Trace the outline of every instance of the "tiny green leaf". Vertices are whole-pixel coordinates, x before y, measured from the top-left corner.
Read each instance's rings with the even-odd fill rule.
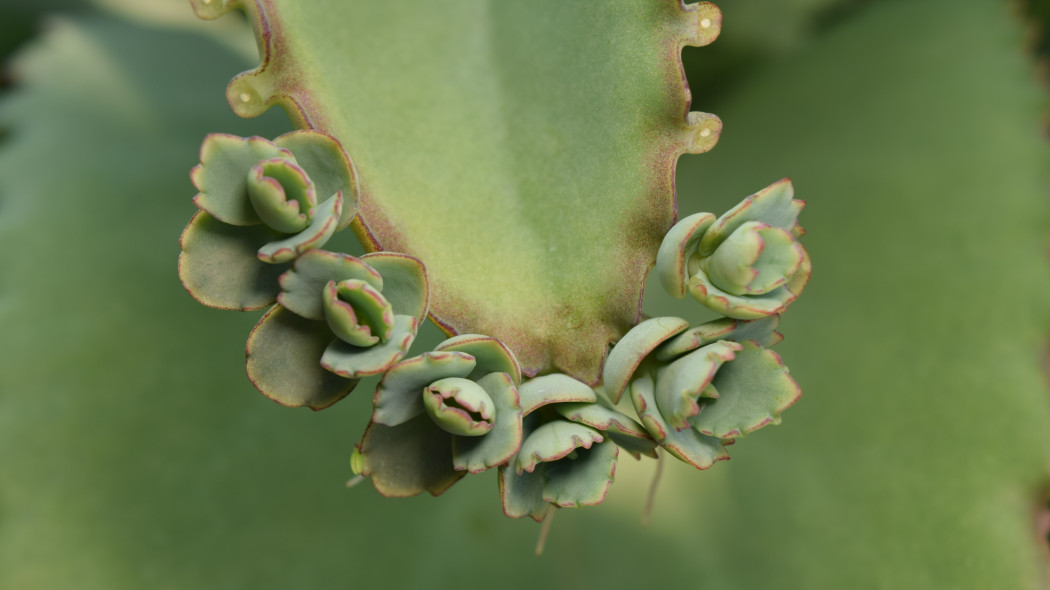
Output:
[[[252,207],[262,221],[273,229],[283,233],[296,233],[306,228],[310,221],[312,211],[317,203],[316,191],[313,183],[303,170],[290,160],[285,158],[276,158],[261,161],[250,169],[248,175],[247,190]]]
[[[659,412],[672,427],[678,430],[690,428],[689,418],[700,413],[699,398],[703,396],[718,397],[717,383],[713,392],[707,391],[723,364],[734,359],[735,352],[741,350],[741,345],[731,341],[718,341],[691,352],[656,370],[655,398]]]
[[[645,357],[663,342],[688,328],[689,324],[686,320],[674,317],[657,317],[643,321],[630,330],[613,348],[606,359],[603,377],[603,384],[606,392],[613,403],[618,403],[633,376]]]
[[[522,384],[519,390],[522,402],[522,409],[526,415],[544,405],[571,402],[579,402],[592,403],[599,400],[593,389],[583,383],[564,374],[552,374],[532,379]]]
[[[347,279],[342,281],[328,281],[322,292],[326,319],[330,327],[337,337],[349,344],[359,347],[369,347],[389,340],[393,331],[394,313],[391,305],[380,291],[371,286],[368,282],[356,279]]]
[[[424,407],[435,424],[450,433],[464,437],[480,437],[490,432],[496,423],[497,412],[491,397],[482,386],[468,379],[453,377],[438,380],[425,387],[422,396]]]
[[[761,222],[753,221],[744,223],[725,240],[710,257],[703,259],[700,264],[714,283],[724,290],[734,295],[757,295],[769,292],[785,284],[798,271],[803,259],[802,249],[787,230],[770,226]]]
[[[581,449],[575,458],[566,458],[548,465],[545,474],[547,481],[543,489],[543,500],[562,507],[570,507],[586,505],[596,505],[603,502],[614,477],[619,448],[612,441],[600,442],[589,449]]]
[[[381,381],[375,394],[374,403],[373,421],[390,426],[396,426],[426,411],[422,399],[422,390],[432,382],[449,377],[466,377],[471,374],[476,364],[473,356],[465,353],[452,351],[428,352],[421,355],[401,361],[390,368]]]
[[[353,379],[381,374],[385,372],[406,354],[415,338],[418,327],[417,319],[411,316],[395,315],[391,335],[388,341],[365,347],[356,346],[339,339],[333,340],[325,350],[319,362],[326,369],[340,376]]]
[[[736,358],[722,366],[715,377],[714,384],[720,394],[717,400],[706,400],[702,411],[689,421],[702,434],[723,439],[745,435],[765,425],[778,422],[780,413],[799,399],[801,392],[776,353],[760,347],[752,341],[745,341]]]
[[[507,373],[516,385],[520,382],[521,372],[516,358],[506,345],[497,339],[488,336],[473,334],[463,334],[446,340],[437,346],[434,350],[443,351],[456,351],[469,354],[476,359],[477,366],[470,378],[476,380],[490,373],[498,372]]]
[[[355,216],[358,208],[358,189],[356,172],[346,152],[336,139],[326,134],[311,130],[298,130],[277,137],[273,143],[292,152],[299,167],[305,171],[315,186],[317,195],[333,195],[341,192],[343,199],[343,209],[336,231],[345,228]]]
[[[559,414],[569,420],[587,425],[600,431],[605,436],[637,458],[642,454],[656,458],[657,445],[644,427],[631,418],[614,409],[608,408],[598,403],[562,403],[554,406],[554,410]]]
[[[370,477],[375,488],[383,495],[389,497],[404,497],[413,496],[426,491],[437,497],[464,476],[467,472],[454,470],[452,461],[451,434],[435,426],[428,415],[423,414],[393,427],[374,422],[370,423],[359,446],[363,475]]]
[[[512,518],[530,517],[537,521],[541,521],[550,509],[550,503],[543,499],[546,480],[545,475],[545,465],[541,465],[533,472],[516,473],[515,469],[505,465],[501,465],[498,470],[498,483],[502,506],[505,515]]]
[[[333,337],[324,323],[302,318],[278,305],[264,315],[250,334],[247,346],[247,373],[255,387],[266,396],[283,405],[292,407],[305,406],[318,410],[328,407],[346,396],[355,386],[357,381],[340,377],[322,368],[319,361]]]
[[[660,414],[656,405],[653,379],[648,375],[642,375],[632,381],[630,388],[632,401],[643,424],[656,441],[674,456],[702,470],[709,468],[717,461],[728,459],[729,455],[720,439],[703,434],[692,428],[679,431],[669,425]]]
[[[427,313],[429,303],[429,285],[425,269],[418,259],[404,254],[389,252],[377,252],[364,256],[360,259],[383,277],[381,289],[384,295],[391,303],[396,313],[414,316],[422,322]]]
[[[265,262],[274,263],[291,262],[297,256],[311,249],[323,246],[336,231],[343,208],[342,193],[336,193],[315,209],[313,218],[309,226],[299,233],[283,239],[273,241],[262,246],[258,251],[258,257]]]
[[[689,329],[666,341],[654,351],[653,358],[659,361],[667,361],[672,360],[690,351],[719,340],[730,340],[738,342],[745,340],[754,340],[760,345],[768,348],[780,342],[784,337],[775,330],[780,320],[779,314],[755,320],[739,320],[731,318],[721,318]]]
[[[504,465],[519,451],[523,437],[522,414],[518,392],[508,374],[504,373],[492,373],[479,380],[477,384],[487,392],[494,405],[495,419],[493,428],[482,437],[453,437],[453,464],[456,469],[477,473],[498,465]]]
[[[297,258],[292,268],[280,276],[279,283],[282,291],[276,298],[281,305],[304,318],[316,320],[325,320],[323,297],[323,289],[330,280],[338,282],[348,279],[355,279],[364,281],[379,291],[384,290],[384,280],[376,270],[358,258],[345,254],[314,249],[306,252]],[[415,314],[398,311],[407,315]]]
[[[223,223],[240,226],[260,224],[262,220],[253,207],[248,194],[248,172],[260,161],[278,158],[295,161],[292,153],[261,137],[244,138],[228,134],[214,133],[208,135],[202,143],[200,151],[200,164],[191,171],[191,180],[200,193],[193,198],[195,204]]]
[[[560,420],[555,420],[543,424],[527,435],[521,446],[516,463],[516,472],[535,470],[539,463],[556,461],[569,455],[578,448],[590,449],[593,444],[602,442],[605,438],[597,431],[581,424]]]
[[[805,202],[793,199],[794,191],[790,179],[784,178],[747,197],[741,202],[716,220],[704,234],[698,245],[698,253],[702,256],[711,256],[717,247],[742,225],[751,221],[758,221],[787,230],[797,237],[805,233],[797,223],[797,218]]]
[[[263,225],[246,227],[229,225],[219,221],[205,211],[198,211],[191,219],[180,238],[179,274],[182,284],[194,299],[207,306],[220,309],[245,311],[260,309],[273,304],[279,296],[278,277],[287,269],[287,265],[266,264],[257,259],[256,250],[259,244],[278,237],[277,233]]]
[[[669,294],[678,299],[684,298],[687,292],[686,283],[689,275],[687,266],[689,255],[694,252],[705,231],[715,222],[715,215],[710,213],[696,213],[681,220],[668,231],[659,248],[655,270],[662,286]]]

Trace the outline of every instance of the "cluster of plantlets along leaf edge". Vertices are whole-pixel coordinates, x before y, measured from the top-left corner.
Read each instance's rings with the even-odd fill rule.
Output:
[[[771,347],[782,338],[775,330],[781,312],[799,296],[811,273],[809,256],[797,240],[804,233],[796,220],[802,207],[786,179],[757,192],[720,217],[702,212],[682,219],[666,235],[657,254],[656,273],[667,292],[681,299],[687,294],[724,317],[692,327],[686,319],[671,317],[648,318],[629,330],[609,352],[600,385],[592,387],[564,374],[543,375],[524,382],[515,354],[499,340],[485,335],[456,335],[421,355],[405,358],[429,307],[427,270],[417,258],[398,253],[376,252],[359,258],[320,249],[335,232],[347,227],[356,214],[357,183],[349,158],[335,138],[304,129],[271,140],[212,133],[203,141],[199,164],[191,173],[199,209],[182,234],[179,270],[183,285],[200,303],[223,310],[256,310],[269,307],[249,336],[246,352],[248,377],[260,392],[283,405],[321,410],[344,398],[363,377],[382,375],[374,399],[372,419],[351,457],[352,467],[386,496],[439,495],[467,474],[498,468],[499,493],[507,516],[543,519],[551,508],[601,504],[614,477],[619,451],[656,458],[658,447],[702,470],[729,456],[724,448],[745,434],[779,420],[780,413],[800,397],[799,388]],[[638,420],[618,410],[617,403],[628,392]]]

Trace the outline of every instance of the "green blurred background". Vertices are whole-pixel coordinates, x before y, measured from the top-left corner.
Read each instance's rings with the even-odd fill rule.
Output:
[[[286,410],[258,395],[243,375],[243,344],[255,317],[199,307],[181,288],[175,271],[179,233],[194,209],[188,175],[204,133],[216,131],[274,136],[289,127],[281,112],[241,121],[224,104],[224,84],[256,61],[250,35],[237,18],[198,23],[182,1],[0,2],[0,51],[17,53],[4,72],[5,95],[0,103],[0,247],[6,254],[0,288],[0,589],[487,587],[524,588],[1050,588],[1047,542],[1050,452],[1050,406],[1044,374],[1050,296],[1046,257],[1048,150],[1041,126],[1048,102],[1034,51],[1048,47],[1036,27],[1050,19],[1050,3],[934,0],[723,0],[724,34],[713,46],[684,52],[696,109],[718,113],[726,126],[715,150],[679,161],[679,209],[722,211],[759,187],[789,175],[808,206],[801,217],[816,269],[811,285],[781,325],[788,339],[778,347],[805,395],[777,428],[764,430],[732,448],[733,460],[702,473],[669,462],[650,526],[639,522],[653,465],[623,458],[604,506],[560,511],[543,557],[532,556],[538,526],[502,517],[493,473],[467,478],[442,497],[384,500],[366,485],[346,490],[349,451],[368,420],[369,384],[324,413]],[[652,288],[646,294],[649,313],[678,313],[681,308]],[[432,329],[419,348],[439,339]]]

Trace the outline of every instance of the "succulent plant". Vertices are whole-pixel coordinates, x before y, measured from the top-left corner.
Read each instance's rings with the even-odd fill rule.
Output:
[[[600,504],[614,476],[619,447],[656,458],[656,444],[703,469],[724,456],[723,443],[769,422],[798,395],[778,357],[744,335],[768,342],[772,323],[713,322],[685,332],[684,319],[643,320],[637,305],[646,271],[653,264],[676,297],[688,290],[703,303],[726,316],[745,318],[775,315],[796,298],[810,275],[809,257],[796,239],[802,234],[789,181],[782,181],[746,199],[718,220],[708,213],[688,217],[666,231],[675,213],[670,191],[646,189],[649,166],[670,170],[678,153],[707,151],[718,137],[721,121],[704,113],[673,114],[656,103],[642,111],[618,101],[604,105],[630,135],[662,135],[660,151],[614,150],[616,157],[645,165],[622,168],[614,191],[599,190],[610,178],[595,176],[563,200],[605,219],[543,216],[534,222],[503,223],[523,210],[545,210],[552,205],[546,189],[559,177],[574,178],[577,171],[556,169],[519,189],[482,191],[460,184],[480,165],[504,166],[480,148],[492,139],[490,126],[438,119],[419,136],[398,137],[346,120],[336,105],[346,95],[380,113],[392,95],[348,78],[319,36],[299,37],[294,54],[276,38],[308,21],[321,27],[325,11],[280,0],[236,3],[196,0],[198,15],[212,19],[239,5],[260,30],[263,65],[231,81],[226,93],[235,112],[252,117],[272,104],[285,104],[305,129],[273,140],[213,134],[206,138],[192,178],[200,192],[193,201],[201,209],[183,235],[182,281],[200,302],[227,309],[251,309],[274,303],[247,339],[247,371],[256,388],[280,404],[324,409],[347,395],[362,377],[380,375],[371,421],[353,455],[353,468],[386,496],[439,495],[465,475],[497,467],[505,514],[540,518],[550,507]],[[684,44],[706,45],[718,34],[722,13],[712,5],[663,0],[644,6],[622,2],[624,35],[646,37],[645,22],[664,30],[674,50],[670,60],[656,44],[621,64],[641,80],[679,73],[677,50]],[[471,139],[454,144],[473,164],[456,176],[434,168],[424,186],[410,181],[422,168],[401,171],[400,152],[442,130],[458,134],[470,128]],[[427,312],[447,333],[461,333],[422,355],[404,359]],[[369,255],[358,257],[318,249],[350,221]],[[584,98],[569,92],[560,98],[535,97],[570,129],[577,125],[575,111],[564,109]],[[548,168],[559,161],[529,129],[522,130],[537,146],[537,164]],[[641,425],[613,406],[629,385]],[[688,107],[688,91],[661,97],[660,104]],[[353,57],[351,34],[335,36]],[[576,142],[577,136],[557,131],[554,142]],[[479,99],[465,91],[458,111]],[[590,387],[602,381],[613,399]]]
[[[479,335],[461,335],[442,342],[432,351],[397,363],[386,372],[376,391],[372,420],[355,452],[355,470],[370,478],[377,489],[386,496],[410,496],[426,491],[438,496],[467,473],[478,473],[507,462],[520,448],[522,441],[522,410],[517,386],[520,382],[520,368],[512,352],[496,339]]]
[[[614,478],[619,448],[624,448],[637,458],[644,454],[655,458],[655,444],[646,431],[633,419],[617,411],[602,393],[577,380],[562,374],[552,374],[529,380],[520,387],[525,435],[520,451],[499,468],[499,488],[505,515],[516,518],[530,515],[534,520],[543,520],[551,506],[570,507],[600,504]]]
[[[789,179],[784,179],[746,198],[738,205],[717,219],[711,213],[697,213],[682,219],[669,231],[660,246],[656,267],[661,283],[669,294],[680,299],[687,292],[710,309],[733,318],[753,319],[781,313],[799,296],[809,279],[812,271],[809,255],[797,240],[805,231],[798,225],[797,216],[804,205],[803,201],[793,199],[793,188]]]
[[[296,259],[293,267],[279,277],[278,303],[265,314],[249,336],[247,348],[247,372],[253,383],[262,393],[284,405],[321,409],[334,403],[350,392],[360,378],[384,373],[407,353],[426,314],[429,296],[425,269],[419,261],[410,256],[383,252],[369,254],[360,258],[321,250],[311,250]]]
[[[200,149],[200,164],[191,171],[191,178],[198,191],[194,203],[200,208],[183,232],[180,242],[179,274],[185,288],[199,302],[218,309],[247,310],[259,309],[275,302],[279,290],[276,279],[297,256],[311,249],[322,247],[335,232],[346,227],[357,211],[357,190],[353,168],[338,141],[327,135],[307,129],[282,135],[272,142],[260,137],[243,138],[227,134],[212,133],[206,137]]]
[[[707,469],[716,461],[729,458],[724,445],[766,425],[779,422],[780,413],[798,399],[801,392],[777,354],[767,349],[783,338],[774,329],[780,316],[772,316],[766,319],[746,321],[725,318],[705,323],[690,329],[687,320],[671,317],[650,318],[632,329],[610,352],[604,376],[604,385],[613,400],[618,401],[626,389],[630,390],[632,402],[644,426],[657,442],[674,456],[700,469]]]
[[[2,238],[13,255],[5,269],[2,440],[4,531],[0,588],[251,585],[260,588],[345,586],[347,555],[355,554],[355,582],[414,586],[463,579],[463,565],[434,547],[434,538],[472,557],[471,576],[498,579],[507,587],[573,587],[588,568],[617,583],[755,588],[924,587],[962,589],[1039,586],[1046,581],[1045,530],[1048,414],[1040,351],[1046,342],[1045,143],[1036,130],[1045,96],[1024,53],[1027,24],[1001,2],[856,3],[845,19],[840,2],[764,0],[725,6],[728,26],[716,49],[685,55],[696,106],[715,110],[727,120],[725,142],[707,156],[681,159],[676,176],[667,165],[640,165],[627,152],[674,153],[659,128],[633,134],[606,104],[660,105],[680,119],[685,110],[657,92],[682,84],[677,69],[634,85],[637,69],[619,66],[658,45],[669,61],[678,54],[664,27],[639,19],[641,35],[624,34],[622,23],[653,3],[495,3],[460,11],[452,4],[323,3],[329,26],[281,18],[255,23],[261,39],[287,51],[285,84],[333,105],[344,121],[394,138],[342,141],[358,163],[373,159],[360,199],[397,197],[410,186],[440,186],[435,200],[466,216],[476,205],[448,197],[447,178],[468,175],[478,195],[539,185],[556,203],[529,198],[499,225],[585,218],[617,240],[628,241],[593,200],[575,209],[578,187],[594,186],[598,195],[639,191],[619,171],[645,170],[645,187],[668,194],[677,178],[678,211],[713,211],[753,179],[791,175],[809,199],[807,247],[818,261],[821,281],[784,318],[793,338],[780,350],[806,391],[806,402],[774,436],[756,437],[728,468],[687,479],[661,498],[656,530],[639,529],[630,519],[587,516],[552,543],[557,560],[520,568],[520,531],[499,535],[491,489],[478,484],[434,501],[386,502],[336,489],[358,406],[316,414],[282,411],[238,393],[249,388],[234,358],[247,318],[195,309],[172,283],[172,244],[192,208],[186,172],[202,136],[216,130],[274,138],[283,132],[281,115],[248,121],[234,119],[215,90],[257,58],[252,40],[238,50],[240,18],[204,23],[161,21],[162,3],[107,1],[53,22],[12,68],[2,107]],[[502,285],[545,296],[510,308],[519,327],[540,314],[544,300],[574,302],[555,276],[596,278],[601,259],[581,255],[578,267],[546,258]],[[493,92],[470,107],[504,138],[478,150],[515,166],[483,166],[461,147],[477,130],[449,125],[420,142],[435,117],[470,123],[455,107],[460,97],[431,83],[438,78]],[[376,111],[341,84],[325,96],[311,90],[338,77],[316,66],[304,36],[313,36],[350,64],[355,85],[387,93],[390,109]],[[563,88],[576,88],[591,104],[562,117],[542,100],[544,93],[568,105]],[[485,252],[567,246],[507,234]],[[563,338],[600,351],[574,316],[568,313]],[[705,321],[656,298],[646,313]],[[633,539],[634,566],[609,564],[624,539]],[[615,342],[639,319],[622,314],[608,321]],[[474,43],[462,62],[447,50],[447,38]],[[592,148],[558,142],[557,129],[569,129]],[[523,270],[522,259],[494,256],[484,260]],[[346,53],[337,31],[369,50]],[[499,291],[486,284],[474,299],[496,302]],[[270,293],[289,263],[270,267]],[[16,11],[42,10],[43,3],[8,3]],[[653,229],[660,238],[674,219],[669,212]],[[976,308],[984,310],[983,322],[959,322]],[[390,175],[376,176],[400,158],[406,163]],[[54,265],[86,253],[91,263]],[[630,500],[642,486],[629,486],[616,500]],[[447,282],[465,292],[476,278]],[[79,285],[76,305],[68,305],[70,284]],[[448,249],[473,258],[461,241]],[[401,17],[392,28],[373,17]],[[469,65],[449,77],[447,63]],[[316,117],[299,126],[327,125]]]

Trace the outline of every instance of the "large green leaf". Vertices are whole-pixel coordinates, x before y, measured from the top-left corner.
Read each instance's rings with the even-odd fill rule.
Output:
[[[699,113],[689,114],[679,57],[682,45],[708,43],[718,32],[720,13],[708,4],[684,6],[677,0],[588,3],[551,0],[527,3],[480,0],[407,4],[395,2],[302,2],[298,0],[250,0],[242,3],[258,31],[264,54],[261,67],[232,81],[227,95],[236,112],[251,117],[275,102],[287,107],[297,121],[339,138],[360,173],[363,232],[371,247],[413,254],[425,263],[432,286],[431,315],[452,332],[489,334],[508,343],[529,375],[556,369],[596,384],[606,344],[619,338],[638,319],[642,283],[661,239],[673,220],[673,169],[679,154],[707,150],[717,138],[720,122]],[[193,1],[201,15],[216,17],[218,2]]]

